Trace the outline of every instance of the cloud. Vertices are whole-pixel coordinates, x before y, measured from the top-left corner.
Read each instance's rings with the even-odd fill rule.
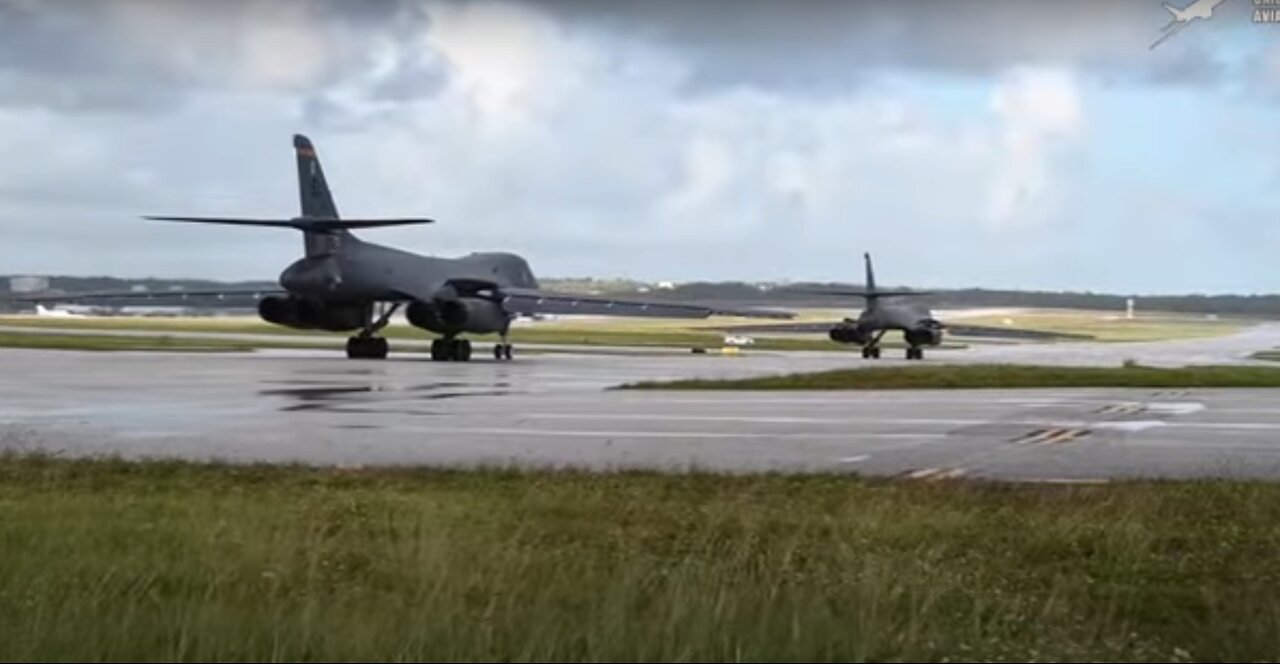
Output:
[[[0,2],[0,99],[0,104],[40,106],[66,111],[152,111],[181,102],[200,92],[299,95],[319,94],[372,72],[391,44],[411,53],[428,28],[426,9],[417,3],[378,1],[347,3],[324,0],[232,0],[216,3],[149,0],[69,1],[56,3],[7,2]],[[390,59],[391,67],[380,70],[378,79],[367,81],[371,95],[404,99],[413,96],[415,85],[421,85],[418,94],[430,95],[440,87],[422,70],[429,60],[405,57]]]
[[[606,51],[577,56],[600,59],[596,67],[631,66],[642,52],[662,51],[676,67],[685,93],[707,93],[741,84],[799,94],[839,94],[888,73],[911,71],[965,77],[986,77],[1024,66],[1070,68],[1118,85],[1127,83],[1213,85],[1240,68],[1205,46],[1211,35],[1240,27],[1231,12],[1151,54],[1145,47],[1167,17],[1157,3],[1139,0],[1098,3],[1029,3],[1024,0],[879,0],[795,4],[770,0],[707,0],[695,3],[655,0],[600,3],[575,0],[455,3],[402,0],[229,0],[217,3],[152,0],[29,2],[0,0],[0,103],[38,105],[65,110],[157,110],[208,90],[296,95],[317,108],[358,113],[359,102],[405,101],[440,93],[450,74],[461,75],[482,108],[525,103],[527,94],[549,83],[528,78],[549,42],[581,43],[589,35],[610,45]]]
[[[1071,258],[1118,234],[1141,237],[1150,201],[1187,180],[1173,177],[1132,186],[1147,162],[1195,171],[1204,146],[1162,142],[1127,150],[1131,124],[1164,122],[1151,82],[1183,84],[1180,100],[1222,123],[1227,116],[1200,87],[1237,71],[1219,63],[1209,23],[1150,54],[1145,46],[1165,19],[1157,3],[896,2],[822,3],[572,3],[554,3],[249,2],[205,3],[0,3],[0,57],[0,257],[5,270],[269,278],[298,255],[300,239],[289,233],[142,222],[144,213],[291,215],[298,211],[289,135],[307,132],[316,143],[342,213],[352,215],[430,215],[441,222],[426,228],[371,230],[369,239],[438,255],[505,249],[527,254],[539,275],[613,275],[660,279],[856,279],[861,251],[875,252],[889,280],[912,284],[1078,286],[1162,278],[1138,258],[1121,270],[1081,272]],[[1199,215],[1152,242],[1171,251],[1241,213],[1207,191]],[[1180,121],[1179,137],[1194,140],[1200,128]],[[1104,182],[1090,169],[1115,158]],[[1203,64],[1197,71],[1175,65],[1187,57]]]
[[[1036,221],[1038,207],[1051,183],[1049,179],[1050,163],[1056,148],[1080,137],[1085,122],[1079,87],[1070,72],[1055,70],[1021,69],[1008,75],[1003,84],[993,93],[992,107],[999,120],[998,138],[1000,157],[992,189],[989,221],[1001,227]]]
[[[1227,67],[1215,53],[1182,44],[1150,54],[1147,47],[1169,16],[1158,3],[1147,0],[1042,3],[1022,0],[870,0],[855,2],[820,1],[799,4],[766,0],[707,0],[699,2],[621,0],[607,3],[572,0],[530,0],[566,20],[631,40],[644,38],[681,54],[690,64],[689,88],[694,91],[738,85],[754,85],[806,94],[841,92],[885,72],[911,71],[962,77],[987,77],[1017,66],[1072,68],[1121,83],[1213,84]],[[1223,32],[1240,28],[1242,13],[1226,7],[1216,24],[1195,26],[1200,32]]]

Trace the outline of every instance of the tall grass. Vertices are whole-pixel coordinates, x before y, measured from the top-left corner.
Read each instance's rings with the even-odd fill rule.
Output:
[[[1230,483],[1039,488],[876,482],[837,477],[750,477],[333,471],[60,461],[16,457],[0,463],[0,660],[161,660],[816,661],[1274,660],[1280,653],[1280,486]]]

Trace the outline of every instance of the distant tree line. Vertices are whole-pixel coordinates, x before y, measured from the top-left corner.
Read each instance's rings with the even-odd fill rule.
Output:
[[[938,309],[978,307],[1028,307],[1093,309],[1125,311],[1127,298],[1133,297],[1136,311],[1156,311],[1212,314],[1261,318],[1280,318],[1280,294],[1232,295],[1130,295],[1087,292],[976,289],[934,290],[918,299],[920,303]],[[656,288],[630,279],[542,279],[545,288],[569,292],[600,292],[622,297],[627,296],[658,300],[689,300],[729,304],[857,309],[862,306],[862,298],[809,294],[800,289],[860,289],[862,285],[845,283],[799,284],[763,288],[756,284],[740,282],[694,282],[678,284],[669,289]],[[152,295],[179,290],[230,288],[245,289],[279,287],[273,280],[231,282],[194,279],[125,279],[103,276],[86,277],[49,276],[49,293],[72,294],[100,291],[117,291],[143,287]],[[228,301],[198,300],[183,302],[187,306],[226,307]],[[0,274],[0,294],[9,295],[10,276]],[[895,286],[881,285],[881,289],[910,290]],[[159,298],[148,301],[152,304],[164,303]]]
[[[1026,307],[1084,309],[1125,311],[1128,298],[1133,298],[1136,312],[1149,311],[1213,314],[1262,318],[1280,318],[1280,294],[1238,295],[1205,295],[1201,294],[1171,295],[1111,294],[1088,292],[974,289],[930,290],[930,294],[919,296],[917,302],[936,309],[983,307]],[[642,295],[653,299],[690,300],[774,306],[836,308],[861,308],[863,300],[855,296],[815,295],[800,290],[862,289],[862,284],[792,284],[763,290],[755,284],[697,282],[677,285],[673,290],[651,291]],[[913,290],[889,285],[878,285],[882,290]],[[616,294],[640,296],[638,292]]]

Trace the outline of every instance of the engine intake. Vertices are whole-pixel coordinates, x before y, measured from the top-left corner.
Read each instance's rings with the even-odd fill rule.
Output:
[[[347,331],[363,328],[366,320],[365,306],[357,304],[333,304],[294,297],[267,296],[260,301],[258,307],[259,316],[264,320],[271,323],[297,329],[335,331]]]
[[[411,303],[405,310],[405,315],[408,322],[416,327],[440,334],[456,334],[464,332],[482,334],[500,332],[507,324],[507,315],[497,303],[475,298],[437,298],[428,302],[420,301]]]
[[[908,330],[905,334],[906,341],[910,344],[914,346],[938,345],[942,339],[942,330],[934,328],[919,328]]]
[[[869,334],[856,325],[843,324],[832,328],[829,332],[829,337],[834,341],[840,343],[850,343],[859,345],[863,345],[869,340]]]

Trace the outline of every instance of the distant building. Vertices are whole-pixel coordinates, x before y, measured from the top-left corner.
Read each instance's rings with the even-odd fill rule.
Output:
[[[667,281],[662,281],[657,284],[657,288],[663,290],[674,290],[675,286],[673,282]]]
[[[47,291],[49,287],[49,280],[47,277],[29,276],[16,276],[10,278],[10,291],[16,293],[31,293]]]

